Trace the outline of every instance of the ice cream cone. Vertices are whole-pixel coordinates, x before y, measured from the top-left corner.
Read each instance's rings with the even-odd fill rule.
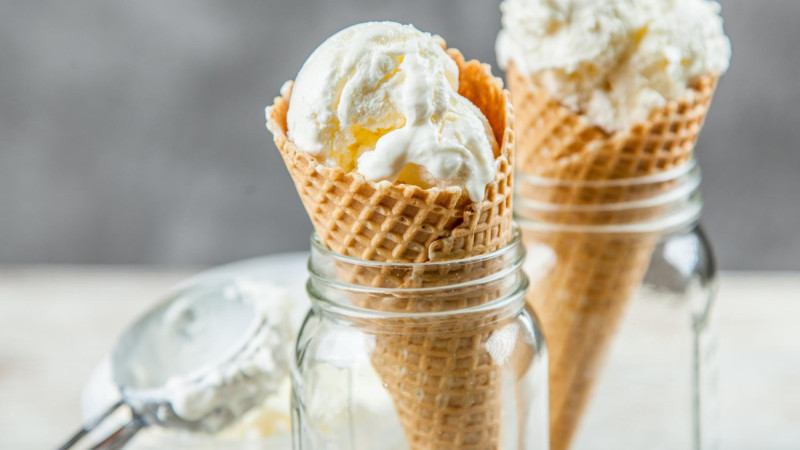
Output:
[[[488,119],[499,146],[496,178],[487,185],[483,201],[474,203],[461,187],[425,189],[409,184],[369,181],[359,174],[320,163],[312,154],[296,148],[286,135],[286,115],[291,95],[290,88],[276,99],[268,114],[268,125],[321,242],[334,252],[371,261],[406,263],[421,263],[453,260],[492,252],[509,243],[512,237],[512,191],[514,139],[510,101],[500,79],[492,76],[489,67],[476,61],[465,62],[458,50],[448,50],[459,67],[459,93],[474,103]],[[491,333],[491,327],[484,326],[486,318],[480,315],[466,317],[443,328],[423,321],[396,321],[391,329],[377,335],[371,361],[392,397],[410,444],[413,449],[456,448],[497,448],[501,427],[499,369],[484,345]],[[341,274],[363,285],[381,287],[417,287],[475,279],[493,268],[477,263],[454,273],[425,268],[409,273],[367,267]],[[455,291],[448,299],[421,299],[417,296],[352,300],[361,306],[386,311],[445,311],[491,300],[491,289]]]
[[[717,76],[703,76],[693,86],[693,96],[683,101],[673,101],[651,114],[648,120],[625,131],[609,134],[561,104],[511,64],[506,73],[516,113],[515,128],[518,140],[517,172],[556,181],[551,188],[539,189],[523,182],[518,186],[518,202],[524,199],[560,206],[552,210],[542,209],[525,218],[552,224],[587,226],[632,223],[654,218],[665,212],[658,206],[616,210],[612,208],[566,208],[562,206],[617,204],[651,197],[670,190],[674,180],[641,184],[592,182],[628,179],[666,172],[687,163],[691,156],[713,94]],[[630,300],[640,285],[659,237],[658,232],[614,233],[559,231],[556,226],[553,231],[529,233],[523,237],[527,244],[543,244],[553,252],[555,264],[529,289],[528,300],[540,319],[548,344],[550,367],[550,391],[551,449],[558,450],[569,448],[609,345]]]

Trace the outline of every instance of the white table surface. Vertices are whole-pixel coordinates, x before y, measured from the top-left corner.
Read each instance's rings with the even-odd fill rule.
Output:
[[[196,271],[171,269],[115,267],[7,267],[0,267],[0,449],[27,449],[54,448],[80,424],[80,394],[91,372],[110,349],[115,338],[128,323],[146,309],[168,288]],[[800,273],[722,273],[718,301],[720,352],[721,429],[723,449],[800,449]]]

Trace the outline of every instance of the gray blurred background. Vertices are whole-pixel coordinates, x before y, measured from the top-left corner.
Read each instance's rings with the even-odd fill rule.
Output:
[[[497,2],[482,0],[217,1],[193,0],[109,2],[73,1],[0,2],[0,263],[119,264],[215,264],[263,254],[307,248],[310,225],[264,123],[264,110],[285,79],[293,78],[307,56],[325,38],[345,26],[365,20],[386,19],[413,23],[420,29],[439,34],[470,57],[495,64],[493,44],[501,22]],[[723,12],[734,49],[732,68],[722,81],[697,152],[704,171],[705,224],[724,269],[800,269],[800,2],[793,0],[723,0]]]

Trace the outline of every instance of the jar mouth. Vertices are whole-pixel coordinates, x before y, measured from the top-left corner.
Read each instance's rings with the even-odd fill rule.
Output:
[[[577,233],[586,234],[592,233],[599,234],[638,234],[665,233],[695,225],[700,219],[702,211],[702,202],[699,198],[689,205],[655,220],[639,221],[631,223],[598,225],[590,225],[551,223],[545,221],[531,220],[515,216],[515,219],[523,230],[541,232]]]
[[[410,270],[424,267],[425,269],[471,264],[496,259],[504,255],[508,255],[518,251],[522,250],[524,258],[524,248],[520,245],[521,241],[521,234],[517,224],[512,224],[513,234],[511,241],[503,247],[493,251],[460,259],[431,261],[420,263],[388,262],[368,260],[338,253],[329,249],[321,242],[317,233],[313,232],[311,238],[311,246],[312,254],[317,253],[333,261],[356,265],[360,267],[383,268],[394,268]],[[310,273],[314,273],[314,269],[310,263],[308,268]]]
[[[351,319],[412,319],[416,320],[444,318],[457,320],[461,316],[499,312],[514,306],[514,311],[510,311],[506,314],[495,316],[495,322],[515,313],[520,308],[524,306],[524,294],[529,285],[528,277],[522,272],[520,276],[521,280],[518,288],[510,293],[491,301],[477,305],[457,309],[437,311],[419,312],[397,312],[372,309],[330,300],[315,294],[310,280],[307,285],[307,291],[313,302],[327,313]]]
[[[524,304],[523,295],[528,286],[528,281],[522,269],[525,258],[525,249],[521,242],[521,232],[515,223],[511,242],[501,248],[485,254],[460,259],[419,263],[397,263],[366,260],[333,252],[323,245],[315,232],[311,240],[312,247],[308,265],[309,279],[307,283],[307,292],[313,304],[326,312],[345,317],[362,319],[439,318],[501,310],[506,307],[517,303]],[[488,289],[493,289],[500,294],[488,301],[433,310],[395,310],[379,309],[355,303],[352,298],[367,298],[366,303],[401,299],[434,304],[439,300]],[[367,283],[344,279],[343,273],[348,275],[354,272],[376,277],[387,276],[385,285],[376,284],[374,280]],[[406,282],[396,285],[396,281],[401,279]],[[438,281],[435,274],[443,274]]]
[[[700,195],[701,173],[699,166],[693,158],[685,163],[669,170],[642,177],[606,180],[574,180],[553,179],[526,174],[518,174],[514,210],[515,218],[524,231],[592,233],[642,233],[665,232],[691,225],[698,222],[702,208],[702,199]]]
[[[685,176],[699,167],[695,158],[693,157],[681,165],[668,170],[640,177],[594,180],[574,180],[550,178],[522,172],[517,172],[515,175],[519,183],[545,187],[578,187],[597,188],[623,186],[633,186],[657,183],[677,179]]]

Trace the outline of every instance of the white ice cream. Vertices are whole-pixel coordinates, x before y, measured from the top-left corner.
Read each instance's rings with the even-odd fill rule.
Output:
[[[274,255],[224,266],[199,275],[186,282],[185,286],[224,285],[228,279],[233,290],[218,291],[233,300],[240,298],[248,303],[257,303],[256,313],[247,317],[232,317],[230,310],[220,322],[219,310],[205,310],[201,312],[182,302],[171,305],[165,317],[166,330],[186,330],[181,335],[191,336],[192,349],[199,348],[209,357],[212,352],[224,357],[229,346],[237,347],[238,338],[256,335],[248,348],[262,347],[262,357],[250,358],[259,352],[242,351],[239,360],[250,360],[251,364],[241,364],[272,375],[262,380],[272,394],[229,426],[216,433],[194,432],[188,430],[151,426],[141,431],[125,449],[149,450],[160,448],[212,448],[222,450],[235,450],[243,448],[291,448],[290,379],[287,366],[294,349],[294,336],[303,322],[309,306],[305,291],[307,254],[295,253]],[[105,358],[92,375],[83,392],[82,409],[84,421],[92,420],[120,398],[120,392],[113,381],[111,358]],[[163,384],[170,376],[164,370],[160,356],[175,355],[172,339],[157,332],[153,337],[159,351],[149,352],[155,358],[138,375],[157,384]],[[168,393],[177,403],[184,403],[183,414],[195,417],[214,403],[197,404],[185,411],[195,393],[203,397],[202,391],[193,393],[191,389],[180,388],[178,392]],[[95,432],[91,439],[99,439],[130,420],[127,409],[121,409]],[[266,320],[267,324],[260,333],[252,333],[249,324]],[[188,311],[194,311],[190,327],[177,326]],[[229,335],[229,323],[241,332]],[[181,358],[192,358],[191,354],[179,352]],[[211,383],[212,390],[217,390],[220,383]],[[282,369],[272,372],[273,363]],[[212,363],[219,358],[211,358],[205,362]],[[225,380],[224,376],[215,379]]]
[[[486,185],[494,179],[496,143],[488,121],[477,107],[458,93],[458,67],[442,48],[440,40],[411,26],[390,22],[368,22],[346,28],[323,42],[311,55],[298,73],[293,89],[287,117],[289,138],[302,150],[318,155],[325,164],[360,173],[369,180],[399,181],[424,187],[441,186],[462,186],[474,201],[482,200]]]
[[[511,61],[519,71],[529,76],[565,105],[609,132],[629,129],[633,124],[646,120],[653,110],[663,106],[670,100],[682,99],[692,95],[691,82],[699,76],[706,74],[722,74],[728,69],[731,52],[730,42],[724,32],[719,3],[706,0],[504,0],[501,4],[503,28],[497,37],[496,50],[500,66],[506,68]]]
[[[130,403],[139,407],[153,401],[170,403],[173,412],[165,410],[163,414],[174,414],[187,421],[201,421],[215,429],[228,420],[225,410],[238,417],[257,407],[277,391],[288,373],[287,352],[288,329],[287,310],[291,300],[285,289],[240,279],[231,279],[219,287],[193,288],[176,299],[141,331],[137,346],[128,348],[129,352],[119,356],[129,358],[116,363],[126,367],[117,381],[122,383]]]
[[[278,389],[288,367],[284,350],[288,334],[285,328],[285,315],[280,315],[274,306],[278,297],[284,303],[287,296],[283,290],[244,282],[240,280],[226,292],[232,301],[249,301],[256,314],[252,323],[254,330],[243,333],[249,340],[230,361],[210,367],[202,367],[187,376],[179,376],[168,379],[165,392],[176,414],[187,420],[201,420],[217,408],[228,407],[240,416],[250,409],[253,397],[274,394]],[[182,305],[175,303],[169,313],[183,314]],[[210,324],[208,334],[214,335],[224,328]],[[193,379],[199,382],[187,383],[187,379]]]

